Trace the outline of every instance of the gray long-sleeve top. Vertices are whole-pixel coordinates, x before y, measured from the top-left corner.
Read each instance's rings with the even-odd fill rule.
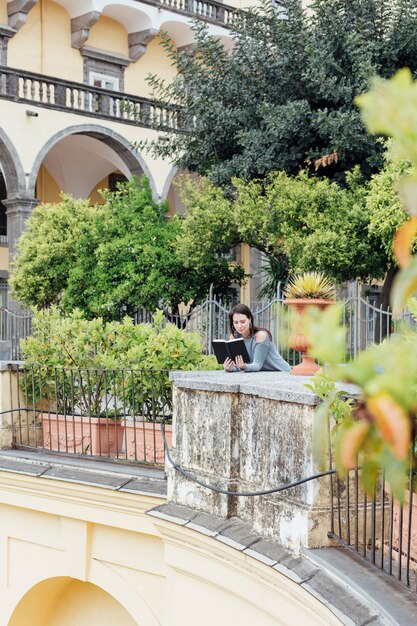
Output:
[[[245,372],[268,371],[288,371],[292,368],[279,353],[275,345],[270,340],[266,333],[262,333],[266,337],[261,341],[256,341],[256,335],[249,338],[243,338],[250,357],[251,361],[243,371]]]

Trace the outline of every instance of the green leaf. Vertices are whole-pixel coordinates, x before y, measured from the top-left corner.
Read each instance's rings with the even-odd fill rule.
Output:
[[[417,258],[413,258],[412,262],[406,267],[399,271],[394,281],[392,289],[391,302],[394,313],[400,313],[406,306],[408,301],[413,294],[417,292]]]

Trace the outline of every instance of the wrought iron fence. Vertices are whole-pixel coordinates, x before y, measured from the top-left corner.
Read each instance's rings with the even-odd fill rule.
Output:
[[[160,422],[164,420],[166,433],[170,437],[172,409],[171,385],[167,371],[156,371],[133,369],[114,370],[104,369],[69,369],[37,367],[16,369],[18,397],[12,399],[14,426],[14,446],[20,449],[38,450],[69,455],[155,464],[163,464],[165,457]]]
[[[391,495],[382,472],[378,485],[371,497],[366,494],[360,480],[360,469],[350,470],[342,481],[335,473],[331,478],[331,530],[328,536],[357,553],[361,557],[385,573],[396,578],[413,591],[417,591],[417,514],[416,473],[413,453],[405,502],[402,504]],[[411,447],[414,452],[416,440]]]
[[[390,309],[378,306],[374,298],[364,298],[360,296],[357,283],[351,285],[349,294],[342,300],[344,305],[343,322],[346,329],[346,358],[350,359],[370,344],[379,343],[386,337],[397,332],[398,328],[405,322],[413,327],[417,324],[408,310],[401,315],[394,317]],[[165,313],[166,320],[187,331],[196,333],[200,336],[203,351],[208,354],[212,353],[211,341],[215,338],[226,338],[228,334],[228,315],[231,305],[216,297],[212,291],[204,302],[182,314]],[[278,348],[289,363],[293,365],[298,363],[299,356],[296,351],[282,344],[281,338],[289,335],[289,322],[282,292],[280,289],[276,297],[269,301],[255,303],[251,308],[256,324],[269,329]],[[31,334],[31,314],[15,312],[0,306],[0,360],[21,360],[20,340]],[[148,322],[152,321],[152,314],[144,309],[137,311],[134,323]]]
[[[394,317],[391,310],[377,305],[375,299],[370,297],[364,298],[360,296],[358,284],[354,283],[350,288],[350,293],[342,300],[344,305],[343,322],[346,329],[346,358],[350,359],[370,344],[379,343],[386,337],[396,332],[402,323],[406,322],[413,327],[417,324],[408,310],[401,315]],[[205,302],[188,312],[181,315],[173,315],[166,311],[166,320],[185,330],[199,333],[204,350],[208,355],[212,353],[211,341],[215,338],[226,338],[228,334],[228,316],[231,306],[211,293]],[[281,338],[289,336],[290,322],[284,302],[283,291],[279,289],[276,297],[270,301],[254,303],[251,307],[256,325],[267,328],[271,331],[273,339],[284,358],[292,365],[298,363],[299,355],[296,351],[282,344]],[[136,322],[151,321],[153,315],[143,310],[137,313]]]

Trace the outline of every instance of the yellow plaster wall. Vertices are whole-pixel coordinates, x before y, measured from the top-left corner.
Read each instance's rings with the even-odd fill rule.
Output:
[[[150,74],[156,74],[160,77],[170,82],[175,74],[175,69],[172,65],[172,61],[168,58],[161,45],[161,38],[157,35],[148,45],[145,55],[125,69],[125,89],[126,93],[140,95],[147,98],[150,94],[149,86],[145,79]]]
[[[90,30],[89,38],[85,45],[128,56],[128,37],[127,32],[121,24],[112,19],[102,15],[96,23]]]
[[[108,178],[107,176],[102,180],[101,180],[91,192],[89,195],[90,200],[91,204],[101,204],[105,201],[104,200],[102,196],[99,192],[99,190],[107,189],[108,187]]]
[[[1,246],[0,247],[0,270],[7,271],[9,271],[9,259],[8,246],[3,245]]]
[[[161,499],[150,495],[132,494],[19,474],[0,472],[0,626],[163,626],[210,626],[214,623],[271,626],[340,626],[340,621],[320,602],[300,586],[273,569],[209,537],[178,525],[148,516],[145,512],[161,503]]]
[[[83,82],[83,59],[78,50],[71,47],[71,30],[69,14],[63,7],[49,0],[42,0],[29,12],[27,22],[9,42],[8,51],[8,64],[12,67],[45,74],[79,82]]]
[[[40,168],[37,180],[37,198],[40,202],[47,203],[55,203],[60,201],[60,195],[61,191],[55,181],[46,168],[42,165]]]
[[[5,24],[6,26],[8,22],[7,7],[7,0],[0,0],[0,24]]]

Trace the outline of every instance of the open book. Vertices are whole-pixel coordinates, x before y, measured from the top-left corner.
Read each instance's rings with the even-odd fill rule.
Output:
[[[242,356],[244,362],[248,364],[251,360],[249,355],[243,338],[236,338],[238,339],[224,340],[213,340],[212,345],[214,353],[217,359],[218,363],[223,364],[227,357],[233,360],[239,355]]]

